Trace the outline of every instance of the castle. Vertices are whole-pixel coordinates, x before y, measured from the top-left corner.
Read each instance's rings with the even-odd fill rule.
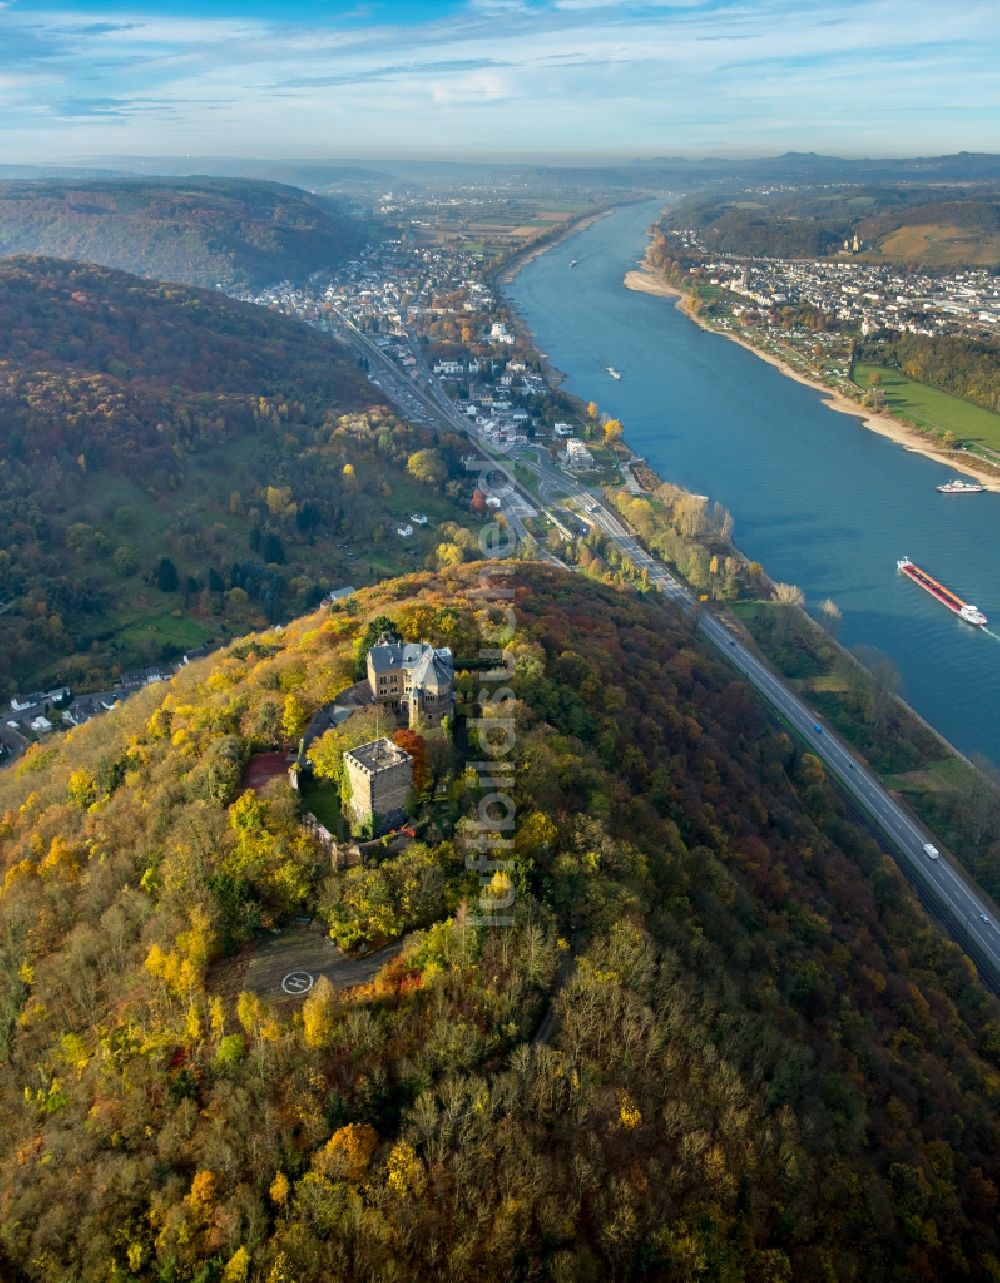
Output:
[[[399,642],[383,637],[369,651],[367,659],[368,682],[374,699],[378,704],[400,717],[405,717],[407,725],[414,729],[421,725],[437,723],[454,710],[453,655],[449,648],[435,648],[426,642],[412,643]]]
[[[407,798],[412,787],[412,757],[388,739],[382,738],[362,745],[344,754],[348,799],[348,808],[352,831],[357,833],[371,826],[372,836],[377,836],[403,823],[406,817]]]

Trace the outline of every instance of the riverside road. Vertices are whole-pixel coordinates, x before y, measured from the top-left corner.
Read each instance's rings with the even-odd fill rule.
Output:
[[[994,911],[971,881],[943,854],[933,860],[923,848],[936,841],[900,805],[834,734],[823,728],[799,697],[712,614],[700,609],[693,595],[656,559],[644,550],[600,497],[553,466],[544,450],[528,445],[516,451],[516,460],[539,478],[539,499],[525,492],[506,461],[489,456],[489,462],[508,479],[508,501],[504,510],[519,536],[525,533],[519,514],[525,506],[537,506],[558,526],[559,516],[549,511],[551,494],[568,495],[578,503],[582,516],[603,532],[638,568],[647,570],[651,584],[695,619],[698,632],[754,687],[821,760],[858,807],[886,838],[902,870],[919,887],[941,923],[976,965],[987,986],[1000,993],[1000,933]],[[341,316],[342,336],[379,371],[381,388],[408,413],[416,399],[427,416],[472,438],[479,452],[485,453],[464,416],[421,363],[422,381],[412,381],[367,337]],[[419,345],[413,343],[414,355],[419,356]],[[516,492],[521,501],[508,502]]]

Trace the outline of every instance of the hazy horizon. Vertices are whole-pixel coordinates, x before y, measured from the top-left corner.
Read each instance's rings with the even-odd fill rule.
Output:
[[[0,161],[54,164],[127,155],[297,159],[564,160],[590,163],[660,156],[745,158],[801,150],[848,157],[896,157],[997,149],[1000,97],[995,68],[1000,39],[1000,9],[981,0],[964,0],[945,9],[929,0],[851,0],[819,13],[801,0],[636,0],[614,5],[600,0],[383,0],[361,5],[218,0],[80,0],[53,6],[0,1]]]

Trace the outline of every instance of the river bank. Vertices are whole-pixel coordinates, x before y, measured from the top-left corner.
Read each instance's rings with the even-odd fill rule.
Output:
[[[918,727],[937,745],[940,757],[955,760],[975,778],[980,770],[941,732],[895,692],[891,697],[897,720],[892,737],[894,750],[911,742]],[[690,298],[648,269],[633,269],[624,277],[627,288],[675,300],[676,307],[702,328],[720,334],[690,311]],[[821,640],[827,652],[840,658],[841,663],[858,672],[861,684],[876,690],[876,681],[859,660],[833,637],[805,610],[801,608],[798,628]],[[815,381],[807,378],[738,337],[727,336],[799,382],[825,394],[827,404],[840,411],[877,420],[883,416],[862,416],[857,406]],[[740,625],[748,641],[757,646],[764,661],[770,664],[808,700],[809,694],[796,671],[787,668],[781,646],[768,645],[766,639],[746,629],[741,617]],[[508,298],[508,307],[514,327],[532,347],[551,385],[556,388],[567,377],[538,349],[538,337]],[[925,792],[923,787],[910,782],[911,801],[928,822],[937,821],[935,784]],[[864,758],[871,762],[871,745],[862,743],[864,728],[847,718],[837,728]],[[901,426],[889,420],[875,430],[906,446]],[[638,457],[624,440],[621,444],[628,459],[622,459],[624,475],[630,476],[630,466]],[[646,460],[641,465],[651,478],[650,487],[654,489],[665,479]],[[938,755],[925,753],[921,767],[932,772]],[[750,559],[734,542],[731,553],[745,565]],[[647,485],[637,486],[635,492],[626,480],[626,488],[632,493],[648,493]],[[563,392],[582,408],[583,402],[577,395]],[[913,773],[913,779],[922,778],[920,769]],[[547,247],[538,248],[534,257],[543,252]]]
[[[821,393],[829,408],[860,419],[864,427],[885,437],[904,448],[976,478],[987,490],[1000,493],[1000,476],[966,453],[936,446],[905,422],[887,413],[868,410],[815,378],[807,376],[774,354],[766,351],[732,331],[713,326],[694,313],[690,305],[691,296],[669,283],[661,273],[644,260],[639,266],[626,272],[623,283],[628,289],[660,297],[676,299],[676,308],[702,329],[730,340],[779,370],[784,375]]]
[[[498,286],[509,285],[521,270],[539,256],[554,248],[569,237],[585,230],[601,219],[612,213],[616,206],[610,206],[579,215],[570,221],[556,234],[546,235],[518,251],[496,271],[495,282]]]

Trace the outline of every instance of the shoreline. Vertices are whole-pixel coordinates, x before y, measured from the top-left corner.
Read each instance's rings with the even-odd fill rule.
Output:
[[[888,414],[871,411],[816,379],[803,374],[772,353],[766,352],[733,332],[716,328],[694,314],[690,306],[690,296],[668,282],[644,261],[626,273],[623,282],[626,288],[659,297],[676,299],[675,307],[701,329],[735,343],[778,370],[784,375],[820,393],[826,406],[838,412],[848,414],[860,420],[863,427],[887,438],[910,452],[918,453],[958,472],[974,478],[989,491],[1000,493],[1000,477],[962,452],[949,451],[928,441],[903,421]]]
[[[601,219],[609,215],[617,206],[611,206],[582,214],[573,219],[557,234],[544,238],[542,243],[534,242],[517,251],[514,256],[498,269],[494,279],[498,287],[509,285],[523,268],[540,256],[560,244],[569,237],[583,231]]]
[[[942,453],[917,449],[905,427],[896,420],[867,412],[824,385],[799,374],[778,359],[760,351],[746,341],[724,331],[716,330],[690,311],[690,296],[670,284],[643,262],[625,274],[624,283],[629,289],[675,300],[675,306],[703,330],[729,338],[777,368],[784,374],[821,393],[830,407],[862,419],[863,425],[888,437],[904,447],[929,456],[940,462],[951,463]],[[536,335],[509,298],[504,299],[514,327],[537,353],[546,381],[557,390],[566,377],[540,349]],[[933,735],[946,752],[974,770],[978,770],[962,752],[937,728],[929,722],[899,694],[893,697],[913,717]],[[538,247],[519,261],[507,284],[526,263],[581,227],[578,223],[557,240]],[[982,480],[989,490],[1000,490],[1000,478],[983,475]],[[823,631],[822,626],[804,606],[799,610],[815,629]],[[855,663],[860,663],[835,637],[831,642]],[[627,436],[621,442],[628,450],[630,464],[636,460],[635,451],[628,445]],[[737,557],[747,561],[746,553],[734,542],[733,549]],[[587,218],[586,225],[613,211],[609,209]],[[583,407],[584,402],[574,394],[563,393]],[[647,463],[646,467],[661,481],[666,480]],[[963,469],[974,475],[974,469]]]

